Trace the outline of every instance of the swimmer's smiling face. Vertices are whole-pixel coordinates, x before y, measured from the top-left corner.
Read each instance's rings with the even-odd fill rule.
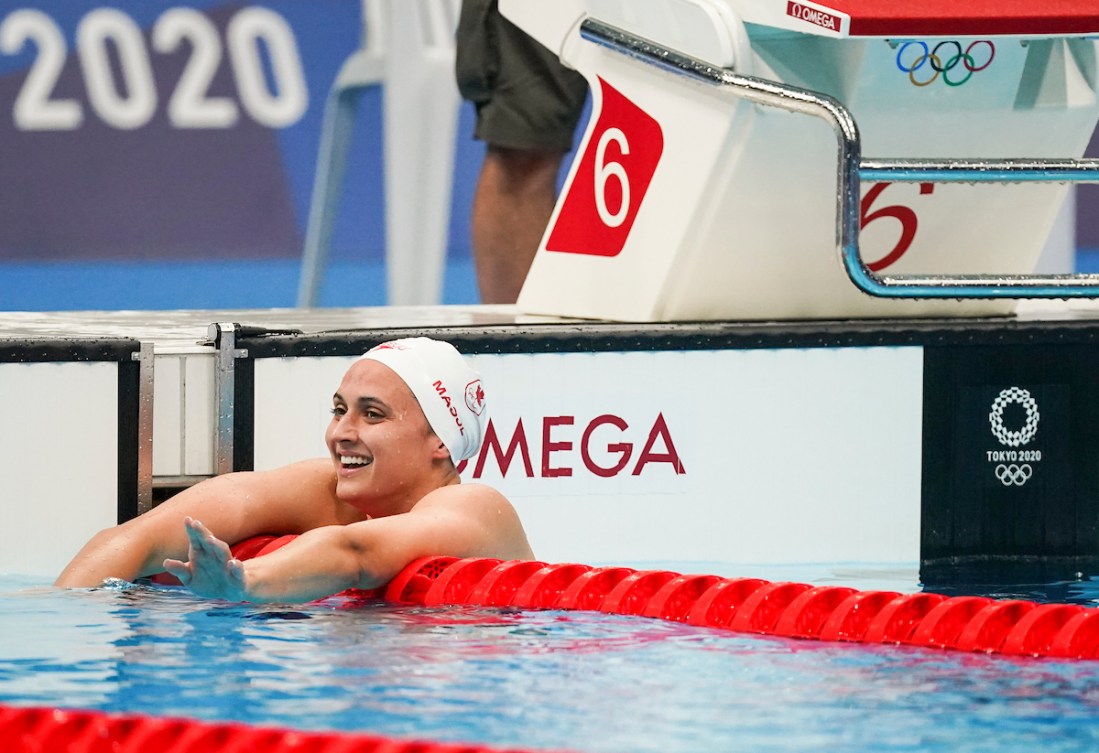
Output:
[[[394,505],[399,508],[406,497],[414,503],[423,495],[419,487],[432,481],[433,460],[439,456],[441,443],[431,429],[418,403],[409,388],[389,367],[373,360],[359,360],[349,369],[333,399],[333,416],[326,432],[326,441],[337,476],[337,497],[373,515],[384,514]],[[375,509],[374,503],[385,503],[386,509]]]

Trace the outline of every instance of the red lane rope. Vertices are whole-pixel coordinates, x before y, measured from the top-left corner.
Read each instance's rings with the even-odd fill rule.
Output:
[[[472,558],[426,557],[409,564],[388,586],[383,595],[388,602],[427,605],[474,605],[583,610],[650,617],[744,633],[816,640],[907,645],[1018,656],[1099,659],[1099,610],[1073,605],[921,593],[902,594],[890,591],[858,591],[853,588],[702,575],[682,575],[669,571],[535,562]]]
[[[737,632],[793,638],[880,644],[901,644],[965,651],[1023,656],[1086,659],[1099,658],[1099,611],[1079,606],[970,596],[948,597],[931,593],[902,594],[890,591],[858,591],[852,588],[701,575],[684,575],[664,570],[637,570],[627,567],[592,567],[580,564],[434,556],[422,558],[407,565],[385,589],[347,592],[359,598],[381,597],[390,602],[426,605],[474,605],[536,609],[582,610],[651,617]],[[296,537],[260,536],[235,545],[232,552],[242,560],[268,554]]]
[[[395,739],[374,735],[326,732],[309,732],[278,728],[250,726],[238,723],[215,723],[186,719],[110,714],[95,711],[0,707],[0,749],[6,753],[53,753],[63,751],[86,753],[296,753],[523,753],[515,748],[506,751],[488,746]]]

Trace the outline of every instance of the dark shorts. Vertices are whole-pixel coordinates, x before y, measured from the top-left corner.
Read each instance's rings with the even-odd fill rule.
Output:
[[[475,137],[491,145],[519,149],[570,150],[587,95],[587,83],[580,74],[564,66],[557,56],[502,16],[498,10],[496,0],[463,0],[457,33],[456,77],[461,96],[475,105],[477,113]]]

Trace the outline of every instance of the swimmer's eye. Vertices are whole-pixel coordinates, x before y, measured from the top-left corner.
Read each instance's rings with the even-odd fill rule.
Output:
[[[381,420],[385,418],[385,414],[380,410],[373,408],[367,408],[362,410],[362,416],[369,420]],[[348,410],[346,406],[339,405],[333,407],[330,411],[334,417],[341,417],[345,415]]]

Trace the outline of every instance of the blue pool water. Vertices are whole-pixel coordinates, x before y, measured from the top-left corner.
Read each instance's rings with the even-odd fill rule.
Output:
[[[181,590],[124,584],[92,590],[60,591],[35,582],[0,578],[0,703],[70,707],[278,725],[313,730],[364,731],[392,736],[529,748],[624,753],[718,750],[757,751],[1086,751],[1099,745],[1099,663],[1007,658],[890,646],[863,646],[753,637],[647,619],[575,612],[363,605],[336,598],[300,607],[236,605],[200,600]],[[1078,601],[1094,603],[1094,583],[1077,586]]]

